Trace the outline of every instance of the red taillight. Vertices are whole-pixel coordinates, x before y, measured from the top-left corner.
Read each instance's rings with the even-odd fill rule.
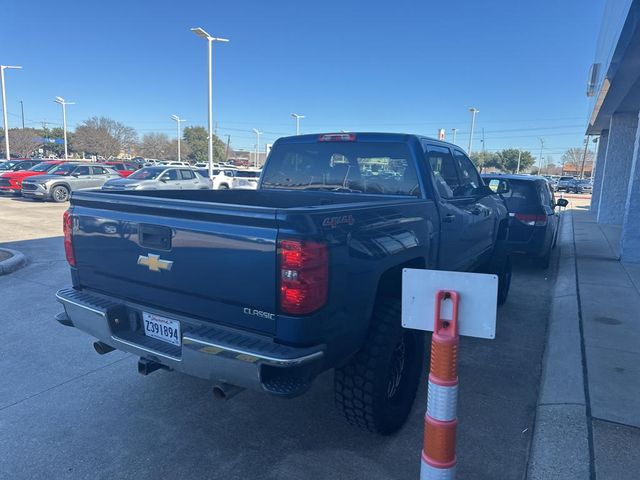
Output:
[[[521,222],[529,226],[545,226],[547,223],[547,215],[514,213],[515,218]]]
[[[75,258],[73,250],[72,234],[73,226],[73,217],[68,210],[63,213],[63,224],[64,242],[64,246],[67,262],[72,266],[76,265]]]
[[[331,142],[352,141],[356,141],[356,135],[352,133],[339,133],[337,134],[324,134],[319,136],[318,142]]]
[[[280,275],[280,307],[283,312],[293,314],[305,314],[313,312],[323,306],[326,302],[328,286],[328,258],[327,245],[307,240],[279,240]]]

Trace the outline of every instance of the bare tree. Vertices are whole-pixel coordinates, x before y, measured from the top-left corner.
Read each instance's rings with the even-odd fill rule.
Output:
[[[10,152],[13,155],[21,157],[28,157],[38,148],[42,145],[41,136],[37,130],[31,128],[21,129],[9,129]],[[0,149],[4,155],[5,153],[4,142],[1,142]]]
[[[74,151],[104,156],[106,158],[117,155],[132,148],[135,144],[137,139],[137,133],[134,129],[112,119],[105,117],[92,117],[76,128],[73,140],[73,147]]]
[[[569,149],[562,155],[561,160],[562,170],[578,171],[579,170],[583,160],[583,155],[585,155],[584,148],[575,147]],[[586,165],[592,164],[594,158],[594,154],[591,150],[587,150],[585,160]]]
[[[147,158],[165,160],[177,158],[177,148],[174,150],[168,136],[162,133],[145,133],[138,147],[138,150],[141,155]]]

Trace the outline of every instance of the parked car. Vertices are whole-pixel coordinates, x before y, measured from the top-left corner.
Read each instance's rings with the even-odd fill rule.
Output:
[[[582,180],[578,180],[578,184],[576,189],[576,193],[584,193],[591,194],[593,190],[593,184],[590,180],[584,179]]]
[[[159,165],[174,166],[178,166],[191,167],[191,165],[189,162],[179,161],[164,161],[159,163]]]
[[[48,160],[37,164],[27,170],[23,170],[11,171],[0,174],[0,192],[20,195],[22,190],[22,183],[26,178],[41,175],[51,171],[64,161],[52,161]]]
[[[506,207],[498,194],[486,187],[465,152],[453,145],[419,136],[399,134],[346,133],[296,136],[275,141],[256,190],[162,191],[113,191],[77,192],[64,218],[65,249],[72,273],[73,286],[56,293],[66,312],[56,318],[99,339],[94,345],[99,354],[118,349],[139,356],[139,372],[146,374],[163,367],[210,380],[220,397],[248,388],[287,398],[305,393],[319,374],[334,367],[336,403],[348,421],[374,432],[389,434],[402,427],[411,409],[425,359],[423,333],[401,328],[400,311],[401,276],[404,268],[492,272],[499,276],[498,302],[506,301],[511,275],[506,246],[508,219]],[[361,174],[365,166],[376,163],[400,175],[366,181]],[[96,232],[95,219],[117,226],[108,232]]]
[[[574,186],[576,181],[575,177],[571,176],[561,176],[558,180],[556,186],[556,191],[569,191],[568,189]]]
[[[103,164],[117,171],[121,177],[127,177],[136,171],[141,167],[136,164],[125,162],[110,161]]]
[[[9,160],[4,162],[0,162],[0,173],[4,173],[6,172],[27,170],[38,164],[43,161],[39,159],[17,159],[15,160]]]
[[[261,171],[257,169],[242,169],[230,168],[221,168],[215,176],[213,180],[213,189],[219,190],[230,189],[256,189],[257,187]]]
[[[135,172],[126,178],[116,179],[111,180],[103,185],[103,190],[171,190],[210,189],[210,184],[208,179],[203,178],[190,168],[179,168],[163,166],[156,166],[152,167],[145,167]]]
[[[117,172],[103,165],[72,162],[67,162],[58,166],[46,175],[35,176],[28,178],[22,182],[22,196],[28,198],[42,200],[51,200],[55,202],[64,202],[69,200],[72,192],[79,190],[99,188],[110,179],[121,177]]]
[[[552,250],[556,244],[559,227],[559,217],[556,207],[566,207],[568,203],[566,199],[556,199],[547,179],[538,176],[520,175],[495,175],[487,174],[482,177],[490,188],[495,191],[499,188],[503,191],[502,196],[509,212],[508,246],[511,252],[524,254],[533,258],[543,268],[549,267]]]

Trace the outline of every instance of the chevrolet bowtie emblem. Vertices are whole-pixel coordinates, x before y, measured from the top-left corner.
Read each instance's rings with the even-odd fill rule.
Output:
[[[157,272],[164,270],[170,271],[172,266],[173,261],[164,260],[160,259],[159,255],[149,253],[148,256],[141,255],[138,257],[137,264],[148,267],[150,271]]]

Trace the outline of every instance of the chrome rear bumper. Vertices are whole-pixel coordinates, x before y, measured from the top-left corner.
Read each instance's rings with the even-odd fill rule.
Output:
[[[56,298],[64,307],[66,315],[55,317],[62,324],[75,327],[91,335],[102,342],[115,348],[161,364],[172,369],[217,383],[221,382],[284,396],[295,396],[306,390],[312,379],[320,372],[324,351],[323,345],[305,348],[299,348],[278,344],[268,337],[222,327],[195,319],[161,311],[155,309],[88,291],[68,288],[57,291]],[[182,333],[181,346],[176,346],[143,335],[139,312],[143,310],[180,321]]]

